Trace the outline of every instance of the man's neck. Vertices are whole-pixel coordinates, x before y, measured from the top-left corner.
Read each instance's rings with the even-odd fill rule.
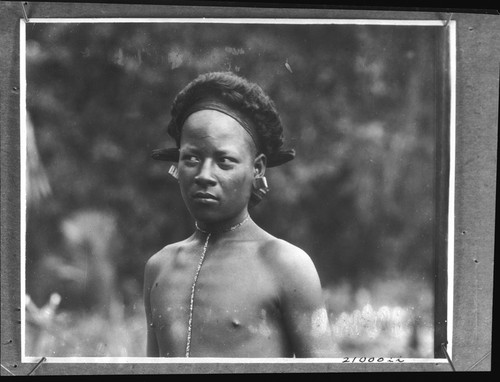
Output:
[[[249,213],[245,213],[247,214],[237,219],[233,219],[232,221],[217,223],[208,223],[196,221],[196,227],[199,232],[206,234],[216,234],[227,233],[235,231],[246,224],[250,219]]]

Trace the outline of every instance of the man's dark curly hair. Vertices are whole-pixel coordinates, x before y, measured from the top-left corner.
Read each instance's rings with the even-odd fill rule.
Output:
[[[182,126],[186,117],[185,113],[197,102],[209,98],[216,99],[243,114],[251,123],[258,136],[260,151],[267,156],[268,167],[277,166],[294,158],[294,150],[282,150],[284,140],[282,124],[274,103],[265,93],[260,86],[230,72],[212,72],[200,75],[179,92],[172,105],[171,112],[171,120],[167,128],[170,136],[174,138],[178,148],[180,144]]]

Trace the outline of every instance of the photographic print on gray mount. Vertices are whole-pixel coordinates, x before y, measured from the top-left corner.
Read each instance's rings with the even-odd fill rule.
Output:
[[[32,3],[23,17],[19,3],[6,3],[1,16],[7,44],[0,45],[8,67],[1,76],[9,80],[2,103],[2,374],[294,372],[489,370],[493,254],[495,155],[498,88],[498,48],[490,43],[499,35],[496,20],[487,15],[416,12],[149,6]],[[318,273],[332,339],[331,358],[146,357],[146,327],[141,284],[146,261],[165,246],[192,235],[196,225],[184,205],[177,182],[168,175],[170,163],[151,160],[151,150],[176,146],[166,132],[173,97],[190,81],[208,71],[230,71],[260,85],[275,103],[285,130],[285,147],[297,150],[294,161],[265,171],[270,191],[250,212],[253,221],[271,234],[307,252]],[[195,320],[201,297],[194,300]],[[239,322],[249,332],[258,329]],[[195,340],[191,355],[200,350]],[[201,268],[201,293],[205,268]]]
[[[3,41],[0,50],[7,66],[0,77],[3,97],[1,105],[2,221],[2,374],[24,374],[286,372],[490,370],[494,211],[498,102],[498,32],[498,20],[486,14],[309,9],[276,9],[103,4],[23,3],[3,2],[0,15]],[[195,225],[185,208],[176,183],[166,175],[169,165],[150,160],[151,149],[174,146],[165,131],[173,96],[199,73],[211,70],[229,70],[261,85],[276,103],[285,128],[286,147],[295,148],[297,155],[293,162],[266,172],[271,192],[251,211],[252,219],[264,229],[308,252],[320,276],[332,334],[335,338],[334,358],[144,358],[144,323],[141,315],[141,274],[148,257],[164,246],[192,234]],[[311,40],[313,33],[297,34],[293,49],[256,54],[269,62],[247,60],[256,43],[241,46],[241,36],[228,44],[226,35],[220,40],[227,58],[210,47],[194,50],[189,43],[181,48],[151,43],[150,37],[126,34],[118,45],[110,40],[90,46],[84,32],[68,32],[88,24],[102,24],[98,34],[116,24],[173,23],[254,25],[331,24],[368,30],[365,37],[349,38],[342,32],[345,44],[327,65],[316,53],[328,34]],[[398,208],[421,188],[413,175],[420,162],[424,179],[429,155],[415,155],[406,177],[388,183],[390,158],[400,158],[394,151],[406,139],[387,140],[398,126],[404,126],[421,116],[416,125],[435,128],[433,202],[433,236],[423,233],[414,242],[436,251],[423,257],[421,270],[414,267],[418,260],[404,267],[404,252],[397,247],[415,249],[399,233],[411,231],[408,220],[397,226]],[[435,43],[434,78],[419,76],[426,83],[407,86],[417,63],[414,47],[398,47],[399,40],[386,36],[387,45],[373,43],[381,34],[373,27],[406,24],[415,28],[416,36],[426,29],[442,30],[443,44]],[[432,268],[434,280],[426,290],[432,297],[432,322],[426,313],[418,324],[397,325],[406,310],[426,311],[404,294],[404,285]],[[81,47],[81,65],[74,65],[72,83],[65,64],[77,61],[64,45],[41,55],[38,46],[47,49],[42,36],[27,36],[29,28],[50,24],[68,24],[60,29],[74,47]],[[421,333],[422,321],[428,335],[410,335],[413,350],[427,340],[428,355],[371,357],[385,338],[384,350],[396,349],[406,327]],[[388,113],[391,104],[419,105],[394,95],[422,93],[430,97],[418,113]],[[431,215],[417,203],[404,210],[410,217]],[[389,59],[391,47],[407,53],[408,62]],[[276,28],[268,42],[285,41],[285,28]],[[176,76],[196,61],[204,61],[174,84]],[[376,143],[385,143],[386,163],[376,155]],[[383,207],[381,195],[390,195],[395,190],[391,209]],[[335,103],[334,111],[318,101],[325,93]],[[309,84],[308,65],[318,69],[316,83]],[[382,69],[390,63],[409,66],[392,72]],[[69,80],[81,98],[75,101],[67,90]],[[429,92],[429,83],[444,84],[440,92]],[[147,69],[156,64],[163,65],[159,76]],[[333,142],[331,132],[338,141],[334,151],[325,149]],[[379,262],[382,247],[387,255],[385,265]],[[48,33],[60,44],[56,27]],[[340,75],[323,72],[330,64]],[[340,44],[323,44],[325,53]],[[103,337],[103,328],[119,335]],[[46,69],[33,71],[33,60]],[[131,134],[138,144],[129,151]],[[139,64],[142,74],[129,76]],[[393,322],[385,319],[394,307]],[[123,98],[128,93],[137,95],[136,100]],[[312,56],[299,59],[299,50]],[[78,78],[90,79],[84,88]],[[377,177],[365,175],[379,168]],[[382,194],[376,181],[386,184]],[[433,98],[436,112],[428,111]],[[350,69],[338,65],[355,62]],[[367,53],[352,61],[366,47]],[[362,193],[372,186],[374,194]],[[373,324],[376,311],[379,329]],[[291,111],[287,103],[301,108]],[[299,90],[305,96],[297,103]],[[361,252],[372,243],[371,252]],[[393,334],[380,337],[382,330]],[[117,122],[123,128],[115,134]]]

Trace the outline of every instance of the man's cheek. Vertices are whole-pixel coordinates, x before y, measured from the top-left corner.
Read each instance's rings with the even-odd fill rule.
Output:
[[[233,183],[231,187],[230,186],[229,191],[232,197],[236,197],[244,195],[243,194],[246,190],[246,184],[247,182],[243,179],[241,180]]]

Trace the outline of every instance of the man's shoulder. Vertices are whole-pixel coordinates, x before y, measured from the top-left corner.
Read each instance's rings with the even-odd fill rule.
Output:
[[[187,243],[189,239],[185,239],[185,240],[177,242],[172,243],[167,245],[152,255],[148,260],[146,264],[146,268],[155,269],[164,266],[169,263],[173,256],[181,250]]]
[[[261,244],[261,255],[271,264],[277,266],[282,270],[288,269],[292,270],[296,267],[300,267],[304,266],[309,267],[312,262],[310,257],[304,250],[293,244],[285,240],[274,237],[271,236]]]
[[[307,253],[297,246],[285,240],[269,235],[266,240],[263,240],[261,247],[264,253],[278,255],[282,255],[291,254],[288,256],[308,256]]]
[[[291,296],[295,299],[298,294],[311,297],[315,296],[317,292],[321,290],[321,286],[317,270],[311,258],[308,253],[299,247],[284,240],[275,238],[267,241],[263,244],[261,254],[264,258],[268,269],[278,281],[282,292],[282,296]]]

